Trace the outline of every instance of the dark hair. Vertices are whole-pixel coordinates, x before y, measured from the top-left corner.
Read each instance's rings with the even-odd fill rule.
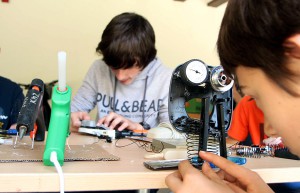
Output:
[[[233,75],[237,66],[241,65],[255,68],[259,68],[271,79],[290,94],[297,95],[293,90],[286,85],[286,80],[292,80],[292,76],[295,74],[287,68],[285,52],[283,44],[286,39],[292,35],[300,31],[300,0],[229,0],[227,6],[221,25],[217,42],[217,46],[221,64],[226,72]]]
[[[122,13],[122,14],[115,16],[106,27],[102,35],[102,38],[97,47],[96,50],[98,53],[103,55],[103,61],[109,66],[114,69],[127,69],[133,67],[136,62],[137,62],[136,66],[143,69],[155,58],[157,51],[155,47],[155,34],[153,29],[150,23],[143,17],[137,14],[133,13]]]

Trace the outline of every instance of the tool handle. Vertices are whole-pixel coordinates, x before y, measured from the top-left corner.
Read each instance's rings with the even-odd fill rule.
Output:
[[[50,122],[46,142],[43,159],[44,165],[53,166],[53,164],[50,160],[51,153],[54,151],[57,153],[57,157],[60,165],[63,165],[64,161],[65,145],[66,139],[69,135],[70,108],[71,94],[71,88],[67,86],[67,89],[64,91],[59,91],[57,86],[53,87],[52,100],[52,108]]]
[[[36,121],[41,105],[42,100],[44,91],[44,84],[42,80],[38,79],[33,79],[24,100],[18,116],[16,129],[17,129],[20,134],[20,136],[21,140],[23,136],[28,133],[34,129],[34,125]]]

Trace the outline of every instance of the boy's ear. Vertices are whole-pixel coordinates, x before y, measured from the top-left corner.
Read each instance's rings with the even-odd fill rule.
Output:
[[[300,33],[297,33],[293,35],[286,39],[284,43],[283,42],[283,46],[285,49],[285,53],[287,56],[294,57],[300,59]]]

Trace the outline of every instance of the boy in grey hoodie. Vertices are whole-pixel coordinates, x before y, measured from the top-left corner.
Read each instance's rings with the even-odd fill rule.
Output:
[[[168,107],[168,99],[169,87],[172,70],[163,65],[160,60],[156,58],[155,37],[154,31],[150,23],[143,17],[134,13],[123,13],[114,17],[106,27],[96,50],[98,53],[103,55],[103,59],[94,62],[86,75],[82,85],[73,99],[71,105],[71,122],[73,131],[79,128],[82,120],[90,120],[89,112],[97,105],[97,125],[103,124],[111,129],[116,129],[121,130],[125,129],[134,130],[148,129],[156,126],[161,122],[169,122]]]

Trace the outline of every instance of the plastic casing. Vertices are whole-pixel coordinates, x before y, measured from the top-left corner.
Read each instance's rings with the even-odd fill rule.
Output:
[[[59,91],[58,86],[54,86],[52,96],[52,108],[50,122],[47,135],[46,144],[43,157],[43,161],[44,165],[49,166],[55,165],[50,161],[51,152],[55,151],[57,154],[58,161],[62,166],[64,162],[65,147],[66,139],[69,135],[70,114],[70,110],[71,94],[72,92],[70,87],[68,85],[66,91]]]

